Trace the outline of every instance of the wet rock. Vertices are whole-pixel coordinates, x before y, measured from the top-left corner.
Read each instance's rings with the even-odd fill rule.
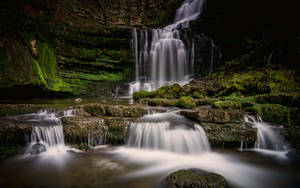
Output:
[[[192,110],[183,110],[179,113],[182,115],[190,119],[200,123],[202,122],[209,123],[235,123],[240,122],[243,116],[243,112],[242,111],[224,110],[220,110],[214,109],[207,107],[202,107]]]
[[[122,117],[137,118],[147,114],[147,111],[145,109],[138,106],[132,106],[112,105],[108,105],[98,104],[94,103],[96,104],[90,104],[84,105],[79,108],[81,108],[92,116],[105,116]]]
[[[0,116],[10,116],[22,114],[34,113],[42,109],[46,107],[42,105],[26,104],[0,104]]]
[[[244,126],[244,123],[242,122],[243,114],[245,114],[241,111],[227,110],[223,110],[215,109],[208,107],[202,107],[197,109],[189,110],[184,110],[180,111],[180,114],[191,120],[198,122],[202,126],[205,131],[208,138],[213,148],[235,148],[239,147],[241,142],[242,142],[249,147],[254,146],[257,137],[256,132],[257,130],[251,127]]]
[[[103,144],[114,144],[112,145],[122,144],[124,141],[124,137],[125,137],[124,133],[127,126],[132,119],[130,118],[108,117],[100,117],[102,118],[94,117],[63,117],[62,120],[63,127],[65,139],[67,143],[79,145],[85,143],[92,146]]]
[[[163,184],[164,184],[169,188],[228,188],[229,186],[225,178],[217,174],[203,171],[202,170],[194,169],[190,169],[188,170],[180,170],[173,173],[168,176],[163,180]]]
[[[18,145],[23,146],[26,144],[25,141],[27,139],[25,139],[27,135],[30,135],[31,131],[31,125],[35,123],[32,123],[30,124],[14,120],[15,119],[0,118],[0,141],[1,145],[11,146],[15,146]]]
[[[255,142],[257,138],[257,130],[253,128],[244,129],[242,125],[243,124],[237,124],[229,123],[225,124],[205,123],[201,123],[202,128],[204,129],[212,147],[215,148],[239,148],[241,143],[241,142],[249,148],[253,147]]]
[[[46,151],[46,146],[44,144],[38,143],[34,145],[33,145],[31,149],[31,152],[29,152],[33,155],[36,155]]]

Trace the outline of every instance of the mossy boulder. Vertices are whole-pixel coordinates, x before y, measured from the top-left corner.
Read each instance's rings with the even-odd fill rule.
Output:
[[[196,104],[192,97],[187,96],[183,96],[185,97],[181,97],[176,103],[176,106],[182,108],[191,108],[196,107]]]
[[[151,98],[152,97],[151,92],[145,91],[137,91],[139,92],[134,92],[133,95],[134,100],[138,100],[144,98]]]
[[[202,170],[194,169],[190,169],[188,170],[180,170],[173,173],[167,176],[163,181],[164,185],[165,183],[168,188],[191,188],[189,187],[198,188],[228,188],[229,186],[225,178],[217,174],[203,171]]]

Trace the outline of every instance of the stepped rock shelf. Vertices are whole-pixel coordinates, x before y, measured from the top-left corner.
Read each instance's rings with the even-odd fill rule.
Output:
[[[128,126],[131,122],[135,122],[139,118],[149,113],[169,111],[171,109],[166,108],[152,107],[137,105],[132,105],[128,106],[122,105],[106,105],[94,103],[67,108],[72,110],[73,116],[61,118],[66,144],[75,145],[88,145],[93,146],[101,144],[107,144],[116,145],[123,144],[125,140],[125,133]],[[242,140],[249,145],[249,147],[253,146],[256,139],[256,129],[249,127],[243,127],[242,119],[244,114],[242,111],[224,110],[220,110],[207,107],[188,110],[181,109],[177,113],[200,124],[207,134],[207,136],[213,147],[217,148],[222,147],[228,148],[239,147]],[[21,118],[14,118],[15,116],[1,117],[1,143],[5,145],[19,145],[24,146],[26,136],[30,136],[32,127],[40,125],[36,122],[27,122]],[[19,109],[24,105],[7,105],[1,104],[2,108],[12,108]],[[47,110],[56,114],[63,114],[64,110],[51,108]],[[35,105],[31,105],[32,108],[43,108],[43,106]]]

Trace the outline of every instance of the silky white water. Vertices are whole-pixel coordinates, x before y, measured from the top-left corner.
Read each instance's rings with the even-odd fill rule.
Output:
[[[271,182],[274,177],[281,176],[280,172],[271,171],[262,167],[254,166],[245,162],[239,161],[239,158],[234,156],[209,152],[201,154],[192,154],[188,155],[165,151],[142,149],[124,147],[120,147],[110,153],[115,154],[125,162],[135,164],[144,165],[142,169],[126,174],[123,178],[138,178],[156,175],[160,175],[162,179],[171,173],[181,169],[186,169],[195,168],[204,170],[209,172],[213,172],[221,175],[235,187],[244,187],[248,188],[259,187],[269,187],[267,182]],[[270,176],[265,176],[266,173]]]
[[[272,126],[266,122],[265,122],[259,117],[256,118],[252,116],[246,115],[244,118],[245,122],[249,123],[249,124],[253,125],[253,127],[257,128],[257,140],[255,145],[255,149],[269,150],[280,151],[286,151],[290,150],[288,145],[280,134],[280,128],[278,127]]]
[[[171,152],[189,154],[202,153],[210,151],[210,145],[207,138],[205,133],[201,126],[190,121],[181,116],[175,114],[171,112],[172,113],[159,113],[155,114],[147,115],[139,119],[135,122],[131,123],[127,131],[127,135],[126,144],[129,147],[158,150],[171,151]]]
[[[60,112],[57,112],[53,110],[40,110],[39,112],[30,114],[21,115],[16,117],[19,120],[24,121],[29,123],[31,122],[33,123],[32,128],[29,144],[25,152],[27,154],[37,154],[45,152],[52,155],[63,152],[63,153],[67,151],[68,147],[65,146],[64,136],[63,132],[63,128],[61,122],[61,117],[68,117],[73,116],[73,110],[68,110]]]
[[[132,97],[133,92],[142,90],[147,91],[151,91],[165,85],[170,85],[176,83],[183,85],[190,81],[194,73],[194,45],[193,43],[191,52],[188,52],[184,43],[180,38],[180,34],[179,27],[188,27],[190,21],[199,17],[204,8],[205,0],[185,0],[179,9],[177,9],[174,23],[161,29],[153,29],[152,32],[151,42],[148,35],[149,35],[147,30],[141,30],[139,36],[136,29],[133,30],[133,44],[136,66],[136,78],[134,82],[130,83],[130,88],[129,93]]]

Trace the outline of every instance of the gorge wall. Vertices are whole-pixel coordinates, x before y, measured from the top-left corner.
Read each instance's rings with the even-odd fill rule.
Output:
[[[29,98],[62,97],[74,95],[104,96],[111,95],[115,88],[129,82],[134,74],[134,69],[130,52],[131,31],[133,27],[144,28],[149,28],[163,25],[173,18],[174,11],[178,5],[179,0],[171,0],[145,1],[135,0],[127,1],[123,0],[105,1],[92,0],[86,1],[71,0],[63,1],[51,1],[47,0],[39,1],[31,0],[25,1],[12,0],[1,3],[0,50],[0,98]]]

